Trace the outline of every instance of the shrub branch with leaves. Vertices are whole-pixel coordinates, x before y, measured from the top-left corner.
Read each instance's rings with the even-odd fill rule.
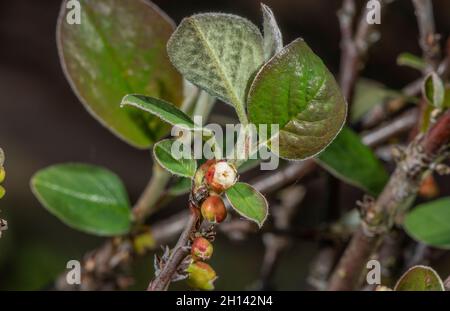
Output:
[[[118,176],[103,168],[81,163],[58,164],[37,172],[31,182],[33,192],[45,208],[69,226],[88,233],[112,238],[84,258],[82,282],[76,289],[119,289],[129,287],[128,268],[134,258],[157,248],[183,229],[174,248],[164,247],[162,256],[154,256],[155,278],[149,283],[148,290],[167,290],[172,282],[186,279],[190,285],[198,289],[211,290],[218,275],[206,261],[214,255],[213,244],[217,231],[225,232],[239,222],[227,214],[236,214],[245,219],[239,226],[241,235],[249,234],[254,222],[262,231],[270,209],[264,194],[276,191],[306,175],[319,166],[337,178],[378,198],[367,197],[361,202],[361,217],[347,247],[328,283],[328,272],[323,278],[329,289],[335,290],[360,288],[360,280],[366,264],[412,204],[425,178],[434,171],[444,173],[450,171],[442,162],[448,157],[450,133],[448,58],[442,60],[433,20],[431,1],[414,0],[419,26],[423,59],[409,54],[402,54],[397,62],[423,71],[424,78],[411,84],[401,92],[386,90],[381,84],[358,80],[376,27],[366,22],[365,12],[353,32],[354,0],[344,0],[339,15],[342,37],[339,84],[322,61],[301,37],[284,46],[281,32],[271,9],[262,3],[263,31],[245,18],[225,13],[203,13],[184,18],[177,27],[159,8],[147,1],[81,0],[82,18],[80,26],[65,23],[66,7],[63,3],[58,23],[57,42],[63,69],[75,93],[86,108],[100,123],[133,147],[153,150],[152,177],[136,204],[131,206],[124,185]],[[171,152],[175,139],[168,137],[170,125],[210,138],[212,132],[193,121],[195,116],[208,117],[217,98],[233,107],[245,136],[235,147],[241,152],[239,161],[216,152],[216,158],[207,160],[178,159]],[[405,216],[404,226],[411,236],[430,245],[448,247],[449,226],[439,222],[430,232],[435,213],[448,218],[447,198],[421,205]],[[256,149],[267,147],[286,162],[285,166],[255,182],[241,182],[240,174],[248,168],[251,153],[249,125],[260,127],[276,124],[280,130],[268,134]],[[362,137],[346,124],[347,101],[352,102],[351,122],[357,121],[381,102],[398,101],[403,108],[421,89],[423,94],[420,106]],[[377,145],[412,128],[414,135],[407,148],[398,155],[396,171],[390,176],[377,156],[368,146]],[[394,290],[444,290],[443,283],[432,268],[416,266],[407,271],[397,283]],[[283,198],[273,213],[275,230],[289,230],[292,218],[304,195],[305,187],[291,187],[283,190]],[[267,249],[260,283],[269,284],[278,256],[291,240],[271,231],[263,233]],[[175,196],[190,193],[184,210],[174,218],[148,228],[145,224],[148,217]],[[69,289],[63,277],[55,284],[58,289]],[[367,92],[375,99],[366,103]],[[415,128],[418,109],[420,126]]]

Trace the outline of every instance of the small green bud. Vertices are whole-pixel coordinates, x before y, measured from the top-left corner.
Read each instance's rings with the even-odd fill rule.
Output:
[[[6,191],[1,185],[0,187],[0,199],[3,198],[6,192]]]
[[[189,286],[202,290],[214,290],[214,282],[217,278],[216,272],[212,268],[211,266],[201,261],[197,261],[190,264],[186,271],[189,273],[188,282]]]
[[[6,173],[3,167],[0,167],[0,183],[4,181],[6,174]]]

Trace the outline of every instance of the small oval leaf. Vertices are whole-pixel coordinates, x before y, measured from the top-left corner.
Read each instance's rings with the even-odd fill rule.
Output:
[[[129,231],[132,217],[130,206],[125,188],[120,179],[113,173],[103,168],[85,164],[60,164],[49,167],[38,172],[32,177],[31,182],[32,191],[44,207],[63,222],[73,228],[89,233],[102,236],[108,236],[124,234]]]
[[[139,93],[167,100],[178,105],[182,102],[182,78],[169,61],[165,48],[168,40],[175,28],[174,23],[157,7],[148,1],[96,0],[80,0],[81,18],[80,24],[68,24],[66,17],[70,13],[71,7],[67,8],[67,0],[62,3],[57,29],[57,40],[59,53],[64,72],[78,98],[92,115],[115,134],[133,146],[140,148],[146,148],[167,133],[169,127],[157,119],[131,106],[121,110],[119,106],[121,100],[126,94]]]
[[[276,134],[272,140],[279,139],[279,148],[278,152],[281,157],[293,160],[301,160],[313,156],[325,148],[337,135],[344,123],[347,109],[347,105],[334,78],[320,59],[307,45],[302,39],[297,39],[287,46],[262,67],[256,76],[249,92],[248,103],[249,120],[256,125],[279,124],[279,133],[270,133],[270,137]]]
[[[423,95],[431,105],[437,108],[443,108],[444,104],[445,92],[445,88],[443,83],[441,79],[435,72],[431,72],[424,80],[423,89]]]
[[[333,142],[317,157],[318,163],[338,178],[343,180],[368,192],[373,195],[378,195],[384,187],[388,180],[389,176],[387,172],[370,148],[363,144],[359,136],[349,128],[344,127]]]
[[[153,150],[155,158],[161,166],[173,174],[184,177],[190,177],[190,178],[194,176],[197,168],[197,163],[195,159],[185,159],[180,152],[180,159],[177,159],[172,152],[172,146],[175,141],[171,139],[167,139],[159,142],[155,144]]]
[[[437,273],[431,267],[423,266],[414,266],[404,273],[398,281],[394,289],[396,291],[444,291],[444,285],[441,279]]]
[[[183,20],[168,42],[168,53],[172,62],[185,78],[209,93],[234,106],[239,115],[245,113],[245,107],[246,91],[249,80],[262,64],[264,60],[262,37],[258,28],[249,21],[241,17],[229,14],[215,13],[197,14]]]
[[[405,228],[409,235],[415,239],[429,245],[450,250],[450,197],[440,199],[419,205],[407,214],[404,221]]]
[[[122,100],[121,106],[132,106],[142,110],[150,113],[158,117],[162,120],[169,123],[169,124],[187,128],[188,129],[194,129],[195,125],[191,118],[182,111],[172,104],[160,99],[155,98],[141,95],[135,95],[131,94],[125,96]]]
[[[242,216],[258,224],[259,227],[262,227],[267,217],[268,213],[268,205],[267,201],[264,196],[250,185],[246,183],[238,182],[235,185],[226,191],[226,196],[234,210],[235,210]]]

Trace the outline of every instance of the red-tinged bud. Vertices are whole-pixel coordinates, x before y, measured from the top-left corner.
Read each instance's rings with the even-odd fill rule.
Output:
[[[205,176],[210,166],[216,163],[216,160],[208,160],[200,166],[197,170],[194,177],[194,184],[197,188],[198,187],[202,185],[205,178]]]
[[[235,167],[231,164],[223,160],[217,162],[214,164],[210,165],[206,173],[205,178],[207,184],[210,189],[219,194],[231,187],[236,183],[238,175]]]
[[[190,264],[186,270],[189,274],[188,283],[191,287],[196,288],[202,290],[214,290],[214,282],[217,278],[216,272],[212,268],[211,266],[201,261],[197,261]]]
[[[431,174],[426,177],[423,180],[419,189],[419,195],[424,198],[429,199],[436,198],[439,194],[439,187],[435,179],[432,174]]]
[[[216,195],[211,195],[202,203],[201,208],[201,213],[203,217],[203,218],[212,223],[220,223],[225,219],[227,215],[227,211],[223,201],[220,196]]]
[[[213,247],[212,245],[206,238],[202,237],[198,237],[194,239],[191,250],[191,254],[194,260],[208,260],[211,258],[213,251]]]

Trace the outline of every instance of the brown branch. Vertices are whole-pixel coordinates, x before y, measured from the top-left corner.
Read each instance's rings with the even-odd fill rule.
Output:
[[[198,227],[199,222],[200,218],[199,210],[191,205],[191,212],[185,228],[178,241],[176,245],[171,252],[171,254],[168,260],[164,265],[153,281],[151,281],[147,289],[149,291],[161,291],[166,290],[170,284],[172,280],[173,275],[177,272],[179,266],[189,253],[189,249],[190,239],[193,233]]]
[[[409,144],[403,159],[398,164],[388,183],[376,201],[363,204],[363,215],[362,224],[351,240],[329,282],[328,290],[353,290],[359,285],[360,279],[369,258],[377,249],[380,243],[391,228],[398,213],[407,208],[411,205],[419,188],[424,175],[430,169],[430,165],[442,161],[450,142],[450,111],[447,111],[425,135],[416,139]]]
[[[433,8],[431,0],[412,0],[415,8],[415,12],[417,19],[419,28],[419,32],[420,36],[419,42],[422,49],[425,60],[429,66],[428,70],[437,68],[440,56],[440,52],[439,41],[440,36],[435,33],[435,26],[434,19]]]
[[[363,61],[366,56],[368,49],[374,40],[372,35],[376,24],[371,24],[367,23],[366,17],[369,12],[367,5],[364,8],[359,20],[356,32],[354,35],[352,29],[355,10],[354,0],[344,0],[342,8],[338,13],[338,17],[342,36],[341,43],[341,54],[339,78],[339,82],[343,95],[350,104],[353,93],[355,82],[364,63]],[[384,7],[384,1],[380,1],[381,6]]]

